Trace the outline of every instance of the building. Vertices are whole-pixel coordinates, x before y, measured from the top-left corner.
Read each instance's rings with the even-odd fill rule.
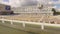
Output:
[[[28,15],[29,14],[29,15],[35,15],[36,16],[36,15],[53,15],[52,7],[47,5],[43,5],[43,6],[39,4],[38,4],[34,6],[25,6],[25,7],[12,8],[13,11],[15,11],[15,13],[20,13],[20,14]],[[39,7],[41,7],[39,8]],[[40,8],[42,8],[40,9]]]
[[[10,10],[10,6],[9,5],[1,4],[0,5],[0,12],[1,10],[6,11],[7,9],[5,8],[9,7],[8,9]]]
[[[11,6],[3,4],[0,4],[0,16],[2,14],[6,15],[9,14],[13,14],[13,11],[11,10]]]

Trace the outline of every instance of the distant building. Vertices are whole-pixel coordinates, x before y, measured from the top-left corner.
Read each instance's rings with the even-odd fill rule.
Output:
[[[11,7],[8,5],[0,4],[0,11],[6,11],[8,9],[6,8],[11,9],[7,7]]]
[[[0,4],[0,16],[2,14],[6,15],[11,14],[13,14],[13,11],[11,10],[11,6],[2,4]]]
[[[26,14],[27,16],[28,14],[33,15],[53,15],[53,11],[51,11],[52,9],[53,8],[49,5],[50,6],[46,5],[42,5],[38,4],[34,6],[28,6],[15,8],[13,8],[11,9],[15,11],[15,13],[25,14],[24,15]]]

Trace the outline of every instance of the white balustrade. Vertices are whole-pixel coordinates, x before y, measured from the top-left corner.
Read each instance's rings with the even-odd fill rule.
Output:
[[[23,21],[19,21],[15,20],[11,21],[13,20],[3,19],[4,20],[0,19],[0,22],[1,20],[3,24],[5,20],[6,21],[10,21],[11,25],[15,25],[13,24],[14,22],[21,23],[23,24],[21,25],[25,28],[26,27],[25,24],[29,24],[36,25],[40,25],[42,30],[44,30],[44,26],[51,26],[56,27],[60,27],[60,24],[53,24],[43,23],[45,22],[41,23],[31,22]]]

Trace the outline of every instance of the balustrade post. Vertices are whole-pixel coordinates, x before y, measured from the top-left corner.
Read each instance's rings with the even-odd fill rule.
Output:
[[[11,25],[13,25],[13,19],[11,22]]]
[[[44,21],[41,25],[41,29],[44,30]]]
[[[23,26],[25,29],[25,23],[23,21]]]

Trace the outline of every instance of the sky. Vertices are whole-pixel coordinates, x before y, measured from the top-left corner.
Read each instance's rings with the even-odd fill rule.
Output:
[[[2,0],[5,2],[9,2],[9,0]]]
[[[53,4],[57,7],[55,8],[60,8],[60,3],[59,4]],[[53,0],[54,3],[56,2],[60,2],[59,0]]]
[[[16,5],[20,6],[20,5],[26,6],[26,5],[34,5],[37,4],[38,2],[37,2],[38,0],[20,0],[20,3],[19,0],[12,0],[11,5],[15,6]],[[60,8],[60,4],[54,4],[56,6],[56,8]],[[3,0],[3,2],[4,2],[8,4],[9,3],[9,0]],[[50,0],[54,2],[60,2],[59,0]],[[43,1],[43,0],[39,0],[40,2],[43,1],[45,3],[49,1],[45,1],[45,0]],[[45,2],[44,1],[45,1]],[[13,3],[14,2],[14,3]]]

